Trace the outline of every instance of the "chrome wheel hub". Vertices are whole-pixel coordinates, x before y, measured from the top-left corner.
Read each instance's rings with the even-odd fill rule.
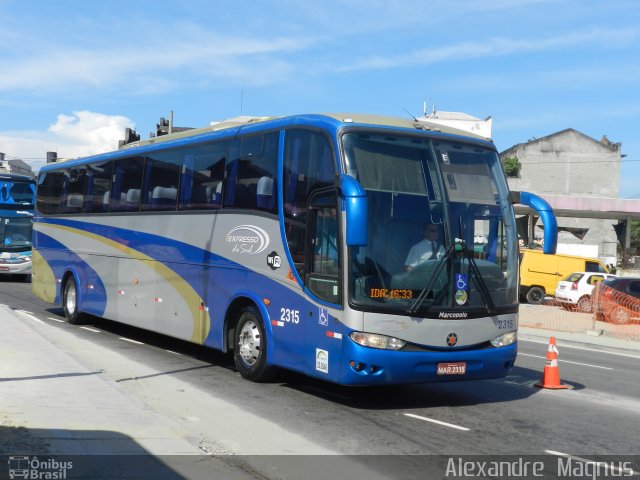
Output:
[[[66,299],[65,303],[67,311],[72,315],[75,311],[76,307],[77,298],[75,286],[73,283],[70,283],[67,288],[66,293]]]
[[[259,328],[254,321],[248,321],[243,326],[239,334],[238,346],[240,356],[246,365],[253,366],[258,361],[261,351],[261,341]]]

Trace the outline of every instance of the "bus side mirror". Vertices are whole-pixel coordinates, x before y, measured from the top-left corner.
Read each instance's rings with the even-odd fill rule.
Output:
[[[347,245],[352,247],[361,246],[366,246],[368,237],[367,230],[368,221],[367,217],[368,213],[366,192],[356,179],[346,174],[340,174],[339,181],[340,192],[346,214],[346,239]]]

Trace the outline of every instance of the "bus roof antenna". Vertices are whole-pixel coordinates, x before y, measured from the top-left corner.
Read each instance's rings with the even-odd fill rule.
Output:
[[[418,119],[412,114],[404,107],[402,107],[405,112],[416,122],[418,122]]]

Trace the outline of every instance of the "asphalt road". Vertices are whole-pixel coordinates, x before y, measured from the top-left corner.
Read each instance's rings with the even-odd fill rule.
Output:
[[[349,455],[376,455],[368,458],[377,471],[390,478],[401,478],[404,471],[409,477],[406,455],[540,455],[561,453],[587,459],[603,455],[639,455],[640,429],[640,358],[616,352],[565,347],[560,349],[560,376],[570,390],[546,390],[532,386],[541,379],[547,348],[546,341],[520,341],[516,366],[506,379],[380,388],[343,388],[284,371],[274,383],[254,384],[241,379],[229,358],[217,352],[112,322],[96,319],[82,328],[64,323],[61,309],[32,297],[29,284],[4,280],[0,283],[0,302],[25,313],[25,323],[37,318],[47,325],[37,331],[88,368],[99,370],[140,401],[141,408],[154,410],[158,415],[184,420],[185,436],[211,454],[312,454],[332,452]],[[175,391],[175,382],[190,386],[188,400]],[[274,437],[268,426],[275,424],[290,434]],[[246,415],[221,415],[230,406]]]

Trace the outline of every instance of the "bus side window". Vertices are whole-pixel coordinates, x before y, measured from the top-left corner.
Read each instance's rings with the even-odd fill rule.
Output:
[[[53,172],[48,172],[39,177],[39,181],[40,185],[38,189],[37,209],[44,214],[54,214],[59,213],[60,205],[60,199],[62,196],[66,179],[66,174],[62,171],[55,171]]]
[[[86,167],[82,166],[68,169],[68,181],[66,194],[66,198],[63,198],[63,204],[61,205],[62,213],[78,213],[82,211],[84,196],[86,173]]]
[[[213,209],[220,208],[222,201],[222,184],[224,176],[228,142],[222,141],[193,148],[183,152],[181,176],[180,182],[179,209],[183,210],[190,209]]]
[[[144,158],[140,157],[117,159],[114,163],[114,168],[112,188],[110,198],[110,211],[139,211],[141,189],[143,172]]]
[[[151,157],[147,157],[145,163],[144,180],[143,184],[141,210],[175,210],[177,205],[177,196],[179,176],[179,155],[174,151],[170,151],[165,153],[155,154]]]
[[[273,132],[262,135],[254,135],[240,138],[239,152],[237,146],[233,144],[229,157],[229,161],[226,167],[227,171],[226,188],[224,205],[230,207],[265,210],[273,213],[277,212],[277,204],[276,200],[277,192],[276,177],[279,137],[279,132]]]
[[[84,212],[89,213],[106,213],[109,209],[109,201],[111,193],[113,162],[109,161],[87,165],[87,175],[84,202]]]
[[[317,131],[298,129],[290,129],[285,131],[284,154],[283,189],[283,205],[285,221],[285,234],[290,253],[297,271],[301,278],[304,274],[305,240],[308,202],[309,194],[317,189],[331,186],[334,181],[334,163],[331,144],[326,136]]]

